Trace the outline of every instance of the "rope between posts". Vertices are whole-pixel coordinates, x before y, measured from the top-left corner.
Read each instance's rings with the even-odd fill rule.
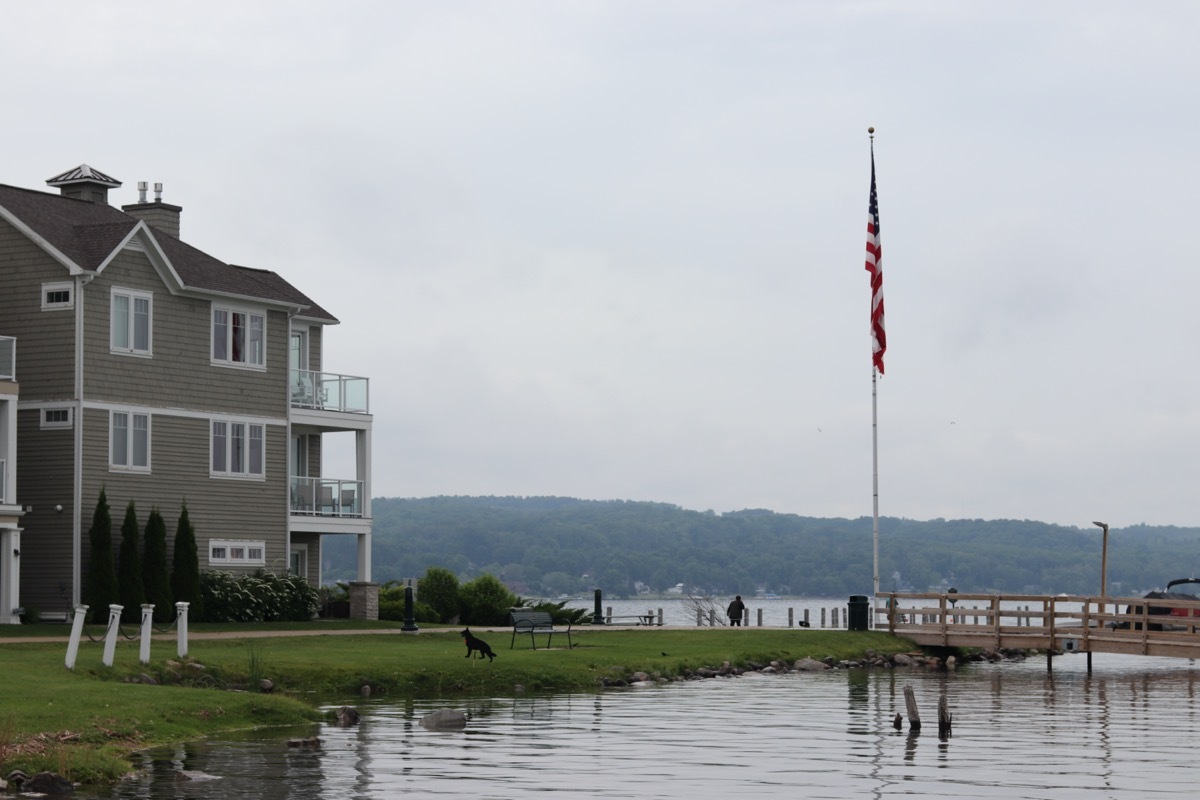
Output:
[[[88,631],[86,625],[83,632],[87,636],[88,640],[94,643],[103,643],[106,639],[113,623],[117,623],[117,631],[123,638],[129,641],[134,641],[140,639],[140,627],[134,635],[127,634],[121,626],[119,617],[110,619],[109,624],[105,629],[104,633],[100,638],[96,638],[92,633]],[[178,623],[179,617],[178,612],[174,619],[164,628],[156,627],[152,625],[152,631],[158,633],[168,633],[176,628]]]

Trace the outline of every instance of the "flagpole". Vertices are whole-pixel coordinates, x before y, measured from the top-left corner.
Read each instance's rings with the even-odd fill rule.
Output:
[[[873,126],[868,128],[871,159],[871,176],[870,199],[868,215],[867,269],[871,274],[872,298],[871,308],[872,362],[872,450],[873,472],[872,484],[873,504],[873,597],[878,598],[880,590],[879,559],[879,495],[877,385],[878,376],[883,370],[883,355],[886,349],[886,338],[884,330],[882,286],[882,258],[873,146],[875,130]]]
[[[872,427],[873,463],[873,597],[877,599],[880,589],[879,562],[879,496],[878,485],[879,481],[878,460],[877,390],[877,370],[872,366]]]

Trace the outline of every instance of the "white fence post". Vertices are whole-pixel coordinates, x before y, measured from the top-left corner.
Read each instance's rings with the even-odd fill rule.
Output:
[[[109,609],[110,610],[108,627],[106,634],[103,656],[103,665],[111,668],[113,665],[115,652],[116,638],[118,633],[120,618],[123,610],[123,606],[118,604],[110,604]]]
[[[79,605],[75,607],[72,630],[70,637],[65,663],[66,668],[70,670],[74,669],[77,658],[83,627],[85,623],[87,613],[89,609],[89,605]]]
[[[140,663],[144,665],[149,664],[150,660],[150,644],[153,616],[154,604],[141,604],[142,613],[140,637],[140,652],[139,657]]]
[[[188,630],[187,628],[189,603],[181,601],[175,604],[177,616],[177,633],[178,639],[177,654],[180,659],[186,658],[188,651]]]

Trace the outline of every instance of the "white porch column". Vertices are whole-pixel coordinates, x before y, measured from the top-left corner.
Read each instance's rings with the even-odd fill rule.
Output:
[[[15,528],[0,528],[0,624],[20,624],[21,620],[16,612],[20,605],[19,593],[20,579],[20,530]]]

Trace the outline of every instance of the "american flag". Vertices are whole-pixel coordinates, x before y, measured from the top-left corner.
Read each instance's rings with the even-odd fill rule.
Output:
[[[882,254],[874,159],[872,147],[871,162],[871,179],[867,228],[865,269],[871,273],[870,283],[872,292],[871,305],[871,331],[874,367],[880,374],[884,373],[883,357],[886,350],[886,339],[884,321],[884,304],[882,286]]]

